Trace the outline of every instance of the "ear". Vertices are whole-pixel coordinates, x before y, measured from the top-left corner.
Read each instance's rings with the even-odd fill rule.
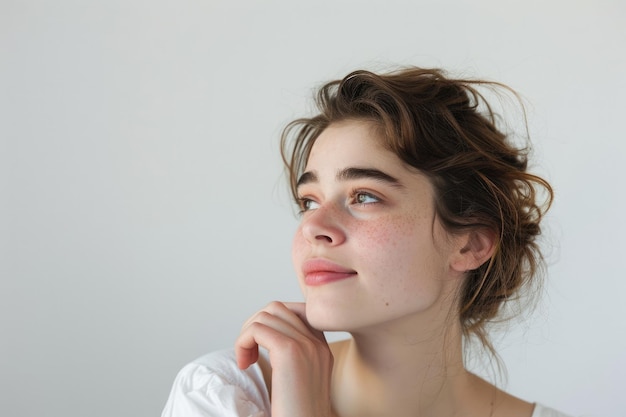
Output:
[[[496,244],[496,233],[488,229],[476,229],[459,236],[459,245],[452,257],[451,262],[451,268],[458,272],[465,272],[476,269],[488,261],[495,252]]]

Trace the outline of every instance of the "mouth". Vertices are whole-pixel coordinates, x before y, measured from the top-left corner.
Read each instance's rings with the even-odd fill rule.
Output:
[[[302,268],[304,275],[304,281],[307,286],[316,286],[323,285],[351,278],[356,277],[357,272],[351,269],[342,266],[324,259],[317,258],[309,260],[304,263]]]

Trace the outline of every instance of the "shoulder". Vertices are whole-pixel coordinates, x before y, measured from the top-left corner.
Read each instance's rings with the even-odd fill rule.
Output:
[[[195,360],[183,367],[175,378],[171,392],[161,417],[190,416],[233,416],[269,416],[269,396],[263,375],[259,366],[255,364],[244,370],[240,370],[237,366],[234,351],[230,350],[211,352]]]
[[[548,407],[542,405],[536,402],[532,416],[533,417],[569,417],[569,416],[561,412]]]

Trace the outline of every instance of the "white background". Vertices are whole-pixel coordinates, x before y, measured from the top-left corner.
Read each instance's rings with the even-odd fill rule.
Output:
[[[456,74],[496,79],[514,87],[527,98],[536,169],[553,183],[557,197],[547,224],[549,271],[543,302],[526,321],[510,323],[507,335],[495,337],[509,372],[507,389],[528,400],[539,401],[576,415],[626,416],[625,242],[624,197],[626,62],[626,3],[620,0],[570,1],[266,1],[188,0],[0,1],[0,416],[154,416],[160,413],[178,368],[207,351],[230,347],[245,317],[271,300],[301,300],[290,262],[290,241],[296,222],[287,194],[278,155],[278,137],[283,124],[308,112],[313,88],[358,68],[383,69],[402,64],[444,67]]]

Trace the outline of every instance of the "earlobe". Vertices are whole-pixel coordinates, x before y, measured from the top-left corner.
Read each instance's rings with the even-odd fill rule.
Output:
[[[458,272],[464,272],[476,269],[489,260],[495,252],[496,244],[496,235],[493,231],[486,229],[480,229],[478,230],[473,230],[463,236],[460,242],[460,248],[454,255],[451,263],[451,267]]]

